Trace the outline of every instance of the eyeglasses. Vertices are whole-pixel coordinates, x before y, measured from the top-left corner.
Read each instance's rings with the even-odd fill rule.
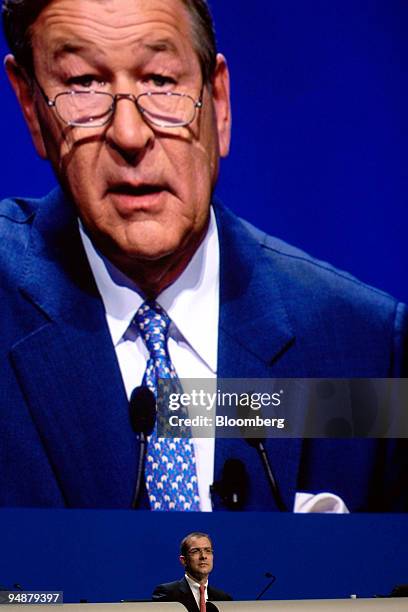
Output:
[[[205,548],[192,548],[186,553],[193,556],[194,556],[198,555],[202,553],[208,555],[212,555],[214,551],[213,550],[212,548],[207,547]]]
[[[146,122],[161,128],[175,128],[187,126],[195,119],[196,113],[203,105],[203,87],[201,90],[199,100],[194,100],[189,94],[172,92],[144,92],[137,96],[126,93],[111,94],[94,90],[71,90],[58,93],[53,100],[49,98],[36,80],[36,83],[48,106],[54,108],[59,118],[65,123],[73,127],[100,127],[107,124],[111,119],[115,111],[117,102],[123,98],[133,102]]]

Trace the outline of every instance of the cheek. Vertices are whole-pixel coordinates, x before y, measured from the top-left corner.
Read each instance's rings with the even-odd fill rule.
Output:
[[[91,174],[92,167],[95,172],[98,168],[97,159],[101,147],[101,143],[96,141],[97,135],[88,132],[84,133],[80,133],[77,128],[72,128],[61,122],[55,114],[52,109],[48,109],[38,108],[38,115],[41,132],[48,158],[61,181],[67,183],[67,177],[69,181],[74,180],[77,175],[83,175],[87,173]]]
[[[211,179],[212,186],[214,186],[218,173],[219,159],[220,155],[219,148],[219,141],[217,125],[215,113],[211,104],[207,109],[207,114],[203,120],[202,133],[201,137],[198,143],[202,150],[202,154],[206,159]]]
[[[180,149],[178,155],[174,156],[174,152],[168,151],[168,158],[173,165],[173,169],[179,177],[180,182],[185,182],[184,186],[189,188],[199,199],[203,198],[208,202],[218,174],[218,167],[219,151],[218,140],[215,117],[212,107],[207,105],[206,110],[200,117],[200,122],[192,128],[188,140],[180,144]]]
[[[200,141],[195,141],[189,148],[188,154],[185,158],[182,168],[183,172],[180,175],[180,181],[185,180],[190,190],[194,195],[197,202],[203,201],[207,203],[209,199],[212,190],[215,164],[215,157],[210,147]]]
[[[101,148],[99,143],[82,143],[78,140],[74,140],[72,133],[66,133],[59,143],[58,160],[58,166],[57,170],[59,178],[68,188],[75,198],[81,197],[87,200],[91,194],[98,194],[98,188],[101,184],[101,165],[100,160]]]

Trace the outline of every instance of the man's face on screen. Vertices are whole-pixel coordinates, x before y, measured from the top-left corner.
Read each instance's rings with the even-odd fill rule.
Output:
[[[191,537],[188,542],[188,550],[186,556],[180,556],[180,561],[184,566],[186,571],[190,576],[198,581],[205,581],[213,568],[213,558],[212,545],[209,539],[205,537]]]
[[[229,143],[229,107],[228,74],[224,58],[219,55],[212,87],[204,83],[194,41],[191,17],[181,0],[53,0],[40,14],[32,28],[33,59],[37,83],[29,93],[17,82],[18,94],[37,149],[41,156],[50,159],[60,181],[72,196],[84,224],[96,244],[113,262],[126,271],[137,261],[153,261],[185,253],[190,258],[207,227],[211,194],[218,172],[219,156],[227,154]],[[74,127],[63,122],[53,108],[48,107],[38,85],[52,101],[61,92],[92,90],[99,93],[132,94],[133,98],[123,96],[117,102],[113,118],[101,127]],[[195,108],[195,119],[185,127],[156,127],[147,122],[133,100],[144,92],[170,92],[186,94],[196,101],[202,96],[203,108]]]

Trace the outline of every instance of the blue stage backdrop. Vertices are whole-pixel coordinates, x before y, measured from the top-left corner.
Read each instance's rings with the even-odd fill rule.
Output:
[[[213,535],[215,553],[214,570],[211,576],[211,584],[230,592],[236,600],[254,599],[269,582],[264,573],[269,572],[277,577],[264,599],[346,598],[353,594],[366,597],[390,593],[394,585],[408,582],[406,534],[407,517],[403,515],[377,515],[329,516],[258,513],[158,513],[123,511],[96,511],[4,510],[0,511],[1,547],[0,583],[7,584],[19,583],[27,589],[48,590],[63,590],[65,602],[77,602],[81,599],[98,602],[126,599],[149,599],[156,584],[181,579],[183,573],[178,558],[178,545],[183,536],[196,529]]]
[[[233,138],[231,157],[222,164],[218,195],[235,211],[262,228],[408,302],[406,229],[407,213],[408,124],[406,111],[408,94],[408,5],[405,0],[257,0],[253,2],[212,1],[220,48],[228,58],[232,74]],[[270,592],[271,597],[345,597],[356,592],[365,596],[389,591],[395,582],[408,582],[406,538],[408,516],[293,516],[217,513],[186,516],[129,512],[21,510],[0,510],[2,554],[0,584],[20,583],[28,589],[65,589],[68,602],[84,598],[96,601],[149,596],[156,582],[178,578],[180,569],[176,560],[178,540],[189,530],[207,529],[214,535],[217,557],[214,583],[240,598],[253,598],[266,583],[263,573],[269,570],[279,578]],[[46,164],[37,159],[4,73],[0,74],[1,100],[1,171],[0,195],[41,196],[53,186],[54,179]]]
[[[250,3],[213,0],[212,7],[216,22],[219,47],[228,58],[232,74],[233,138],[231,155],[222,165],[218,193],[226,204],[258,226],[402,299],[408,301],[406,228],[408,217],[406,202],[408,162],[408,129],[406,106],[408,95],[408,4],[403,0],[261,0]],[[54,179],[45,162],[37,160],[5,76],[1,73],[1,169],[0,196],[19,195],[43,195],[54,183]],[[1,50],[6,51],[2,38]]]

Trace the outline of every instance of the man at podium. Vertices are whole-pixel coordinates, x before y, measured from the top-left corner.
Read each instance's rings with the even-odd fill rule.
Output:
[[[185,576],[180,580],[158,585],[154,590],[152,597],[153,601],[177,601],[181,603],[191,612],[205,612],[207,600],[224,601],[233,600],[229,594],[208,585],[208,578],[213,568],[213,549],[210,537],[206,534],[199,532],[193,532],[184,537],[181,543],[179,560],[185,569]]]

